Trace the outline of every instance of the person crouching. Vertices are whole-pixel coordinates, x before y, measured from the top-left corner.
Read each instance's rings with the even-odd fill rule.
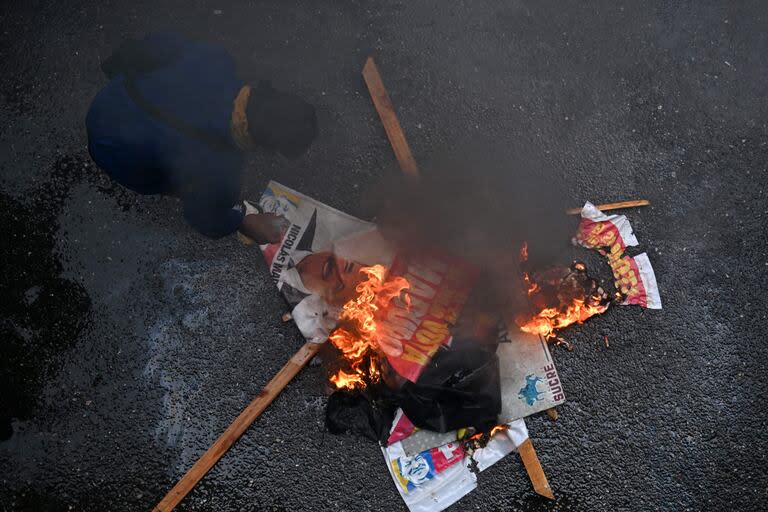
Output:
[[[226,50],[216,45],[190,40],[176,34],[160,33],[125,41],[101,66],[110,81],[94,98],[86,118],[89,152],[95,163],[118,183],[140,194],[161,194],[179,197],[183,203],[183,215],[188,223],[205,236],[218,238],[238,231],[261,244],[280,241],[284,227],[284,220],[272,214],[253,213],[240,202],[244,152],[262,148],[294,159],[306,152],[317,135],[317,120],[314,107],[296,95],[276,90],[268,81],[261,81],[254,88],[238,78],[233,60]]]

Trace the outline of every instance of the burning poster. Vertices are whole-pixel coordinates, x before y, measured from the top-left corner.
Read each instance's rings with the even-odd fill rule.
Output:
[[[438,254],[408,260],[395,254],[394,250],[379,234],[375,225],[352,217],[271,181],[258,204],[262,211],[281,215],[286,219],[284,235],[279,243],[262,245],[261,249],[278,287],[292,308],[292,316],[303,335],[310,341],[323,343],[337,325],[346,303],[358,297],[357,287],[372,276],[367,267],[379,265],[383,272],[378,278],[379,283],[403,278],[408,286],[408,303],[388,300],[376,323],[376,345],[384,354],[391,368],[408,381],[415,382],[440,346],[449,344],[451,340],[449,326],[455,322],[475,282],[477,272],[463,262]],[[334,344],[343,351],[358,352],[359,332],[344,339],[344,331],[340,328],[334,335]],[[365,313],[348,309],[343,314],[348,317]]]
[[[287,220],[281,242],[260,246],[272,277],[292,309],[293,318],[302,333],[309,341],[324,342],[343,316],[360,316],[362,310],[342,312],[344,307],[353,297],[359,303],[358,286],[367,283],[379,291],[385,279],[390,283],[401,277],[407,282],[409,304],[394,300],[374,306],[382,309],[376,322],[375,345],[383,353],[391,367],[404,378],[413,383],[438,349],[451,343],[452,337],[448,327],[455,324],[477,279],[477,271],[465,263],[443,255],[429,255],[412,262],[397,256],[394,249],[379,235],[375,225],[338,211],[275,182],[270,182],[258,204],[261,211],[282,215]],[[537,337],[523,334],[502,332],[503,339],[498,350],[502,403],[502,421],[508,422],[562,403],[564,398],[547,345]],[[344,352],[362,355],[360,332],[351,333],[344,340],[344,328],[334,332],[334,344]],[[339,373],[336,383],[338,387],[354,387],[355,375]],[[361,272],[367,266],[380,265],[382,270],[377,280],[370,270]],[[522,291],[524,284],[517,282],[511,285]],[[373,313],[369,310],[370,317],[367,325],[372,323]],[[368,298],[376,297],[372,290]],[[402,285],[392,296],[399,294]]]
[[[379,342],[387,356],[389,363],[396,372],[414,383],[440,346],[448,344],[451,340],[450,326],[456,322],[477,278],[477,271],[463,262],[440,255],[434,255],[415,260],[396,258],[390,270],[390,276],[403,276],[408,284],[409,304],[394,305],[388,308],[380,323]]]
[[[278,243],[260,246],[272,278],[291,307],[293,319],[306,339],[319,343],[324,342],[336,324],[344,304],[356,295],[356,287],[366,276],[359,271],[363,266],[379,264],[389,267],[393,260],[393,250],[379,235],[374,225],[329,207],[275,182],[270,182],[259,202],[260,211],[281,215],[287,220],[282,240]]]
[[[597,250],[600,254],[606,257],[614,275],[617,292],[622,296],[622,305],[638,305],[652,309],[661,309],[661,301],[655,275],[649,259],[645,252],[633,257],[625,255],[626,247],[637,246],[638,242],[625,215],[615,215],[607,216],[588,201],[582,209],[582,216],[574,242],[584,247]]]
[[[413,431],[403,430],[403,424],[409,423],[400,411],[393,425],[388,446],[381,449],[391,475],[402,498],[411,512],[437,512],[452,505],[477,487],[477,471],[482,472],[513,451],[529,437],[524,420],[518,420],[497,428],[479,444],[471,438],[460,441],[447,441],[441,445],[410,454],[404,447],[404,442],[414,435]]]
[[[540,337],[498,329],[498,315],[468,315],[484,320],[475,325],[486,326],[487,336],[479,336],[477,330],[460,331],[469,298],[488,293],[478,282],[479,272],[466,263],[441,253],[405,258],[383,239],[374,225],[343,213],[272,181],[257,205],[260,211],[281,215],[285,220],[281,242],[260,246],[274,281],[292,309],[292,316],[304,337],[319,344],[329,338],[342,353],[345,366],[330,379],[344,393],[367,391],[369,383],[383,387],[382,367],[397,374],[397,396],[413,422],[383,449],[389,470],[409,509],[427,512],[443,509],[472,490],[477,484],[470,463],[482,470],[512,451],[528,436],[521,418],[565,401],[547,345]],[[524,294],[519,275],[515,288]],[[473,421],[488,427],[461,428],[474,426]],[[460,397],[470,397],[470,403],[461,402]]]

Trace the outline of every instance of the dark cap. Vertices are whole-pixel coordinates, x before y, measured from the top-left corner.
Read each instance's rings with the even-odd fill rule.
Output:
[[[251,92],[246,111],[248,121],[249,131],[255,143],[268,149],[276,150],[288,158],[296,158],[306,152],[316,137],[318,132],[316,112],[314,107],[295,94],[278,91],[272,87],[269,81],[261,81]]]

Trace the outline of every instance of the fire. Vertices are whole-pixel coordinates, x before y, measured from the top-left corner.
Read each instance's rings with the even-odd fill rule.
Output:
[[[336,375],[332,376],[330,380],[337,388],[342,389],[340,388],[352,389],[356,387],[364,387],[365,383],[361,375],[348,373],[341,370],[339,370]]]
[[[492,437],[498,432],[500,432],[508,429],[508,425],[497,425],[492,428],[490,432],[490,436]]]
[[[574,262],[569,269],[551,269],[544,273],[540,284],[527,272],[523,272],[523,281],[532,306],[536,312],[516,319],[516,323],[522,331],[543,336],[548,339],[557,337],[555,332],[575,323],[579,324],[596,315],[604,313],[608,309],[610,302],[608,296],[596,280],[587,276],[586,267],[582,262]],[[520,253],[521,263],[525,263],[528,256],[527,243],[523,243]]]
[[[475,448],[479,447],[483,447],[499,432],[508,430],[509,426],[505,424],[501,424],[493,427],[488,431],[475,433],[466,439],[464,443]]]
[[[564,328],[574,323],[582,323],[592,316],[604,313],[608,308],[608,304],[602,304],[595,306],[586,304],[583,300],[573,299],[573,303],[569,305],[563,310],[560,308],[545,308],[539,312],[532,318],[518,325],[522,331],[543,336],[546,338],[551,338],[555,337],[554,331]]]
[[[538,290],[538,284],[532,281],[528,273],[529,272],[523,272],[523,280],[527,290],[528,295],[532,295],[534,293]],[[529,255],[528,250],[528,245],[526,240],[522,244],[519,254],[519,259],[521,265],[526,263]]]
[[[528,296],[535,294],[539,290],[539,286],[537,282],[532,281],[528,273],[523,271],[523,280],[526,287]]]
[[[403,296],[407,305],[409,297],[402,293],[410,287],[408,281],[402,277],[396,277],[388,281],[383,281],[387,270],[381,265],[361,268],[361,272],[367,274],[368,278],[356,287],[357,296],[346,303],[339,318],[339,326],[329,337],[334,346],[340,350],[351,371],[340,370],[330,379],[337,389],[360,389],[365,387],[368,382],[376,382],[380,377],[378,362],[380,351],[377,334],[376,313],[387,307],[392,300]]]

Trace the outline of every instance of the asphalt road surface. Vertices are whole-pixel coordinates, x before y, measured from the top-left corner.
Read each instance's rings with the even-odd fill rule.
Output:
[[[211,242],[185,226],[175,199],[137,196],[111,183],[89,162],[83,121],[90,101],[105,81],[98,64],[124,37],[168,29],[220,43],[232,52],[246,80],[271,79],[276,86],[296,90],[317,105],[321,134],[310,153],[295,162],[258,152],[249,162],[246,195],[256,198],[272,178],[340,209],[364,217],[360,192],[397,168],[359,73],[368,54],[375,54],[417,160],[423,165],[468,147],[490,147],[496,166],[479,165],[470,172],[530,172],[568,191],[573,203],[649,198],[653,206],[627,212],[656,272],[665,309],[619,308],[565,333],[577,349],[554,352],[568,398],[556,423],[543,416],[530,418],[527,425],[558,500],[549,503],[533,494],[518,457],[510,456],[479,477],[479,487],[452,510],[745,510],[762,508],[768,495],[766,416],[766,329],[768,110],[768,7],[764,2],[586,3],[495,1],[450,2],[218,1],[119,2],[101,1],[7,3],[0,13],[0,139],[2,266],[0,510],[149,510],[303,342],[295,326],[279,321],[285,308],[258,253],[232,237]],[[405,510],[375,444],[349,436],[334,436],[324,432],[325,378],[318,366],[305,369],[185,501],[181,510]]]

